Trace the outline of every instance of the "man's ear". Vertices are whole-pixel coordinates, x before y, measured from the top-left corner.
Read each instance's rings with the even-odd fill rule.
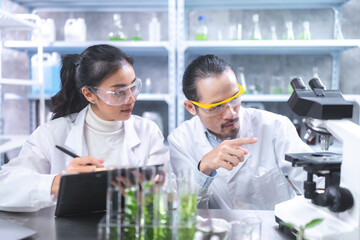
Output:
[[[194,104],[189,101],[185,101],[184,104],[185,108],[187,109],[189,113],[193,115],[197,115],[197,112]]]
[[[95,103],[95,94],[88,89],[89,88],[83,87],[82,89],[82,93],[87,100],[91,103]]]

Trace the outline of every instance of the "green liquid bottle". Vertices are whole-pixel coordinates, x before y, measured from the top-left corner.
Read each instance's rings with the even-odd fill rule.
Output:
[[[198,19],[198,24],[195,35],[195,40],[200,41],[208,40],[208,28],[206,22],[206,17],[204,16],[199,16]]]

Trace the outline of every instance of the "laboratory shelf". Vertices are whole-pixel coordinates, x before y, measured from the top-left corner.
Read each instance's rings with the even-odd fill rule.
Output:
[[[43,45],[44,52],[58,52],[61,54],[67,54],[80,53],[88,47],[93,45],[102,44],[107,44],[115,46],[119,48],[128,54],[140,56],[164,56],[168,55],[170,47],[169,42],[165,41],[158,42],[142,41],[97,41],[75,42],[56,41],[54,42],[44,42]],[[4,47],[16,50],[29,52],[29,54],[33,54],[37,52],[37,46],[35,42],[29,41],[4,41]]]
[[[204,10],[209,9],[321,9],[335,7],[340,7],[350,0],[240,0],[221,0],[223,1],[215,0],[206,0],[208,1],[200,0],[185,0],[186,9],[200,9]]]
[[[26,8],[30,11],[36,10],[38,12],[52,12],[50,11],[62,12],[60,11],[68,12],[70,8],[72,12],[80,11],[83,12],[85,11],[90,12],[96,12],[133,11],[168,11],[168,0],[101,0],[103,1],[95,0],[49,0],[11,0],[14,2]]]
[[[255,40],[242,40],[240,41],[185,41],[179,45],[187,55],[195,54],[206,54],[210,53],[217,54],[262,54],[260,55],[269,54],[287,54],[285,55],[294,54],[322,54],[339,53],[348,49],[360,47],[360,40],[275,40],[277,41],[269,40],[263,40],[259,41]]]
[[[26,20],[25,21],[22,17],[18,17],[22,15],[16,15],[5,11],[1,9],[0,10],[0,29],[32,29],[36,28],[36,24]],[[24,13],[23,16],[25,15]]]

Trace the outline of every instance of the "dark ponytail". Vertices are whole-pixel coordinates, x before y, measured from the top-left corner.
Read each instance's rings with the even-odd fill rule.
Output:
[[[81,111],[88,103],[86,99],[78,89],[76,85],[76,67],[78,67],[81,56],[77,54],[70,54],[62,58],[62,65],[60,73],[61,83],[61,89],[56,95],[51,98],[50,108],[53,113],[52,119],[54,119],[74,113]]]
[[[133,65],[133,59],[117,48],[109,45],[95,45],[90,47],[89,47],[82,53],[80,55],[76,54],[65,55],[62,59],[62,65],[60,73],[61,83],[61,90],[56,95],[51,98],[50,109],[53,113],[52,119],[54,119],[65,116],[70,114],[79,112],[89,104],[87,100],[83,95],[81,91],[83,86],[97,86],[107,77],[114,73],[119,69],[126,64]]]

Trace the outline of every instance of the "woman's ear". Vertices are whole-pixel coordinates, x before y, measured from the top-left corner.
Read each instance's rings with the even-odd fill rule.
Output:
[[[94,104],[95,102],[95,94],[87,88],[85,87],[82,88],[82,93],[84,96],[89,102]]]
[[[187,109],[189,113],[193,115],[197,115],[197,112],[194,104],[189,101],[185,101],[184,104],[185,108]]]

